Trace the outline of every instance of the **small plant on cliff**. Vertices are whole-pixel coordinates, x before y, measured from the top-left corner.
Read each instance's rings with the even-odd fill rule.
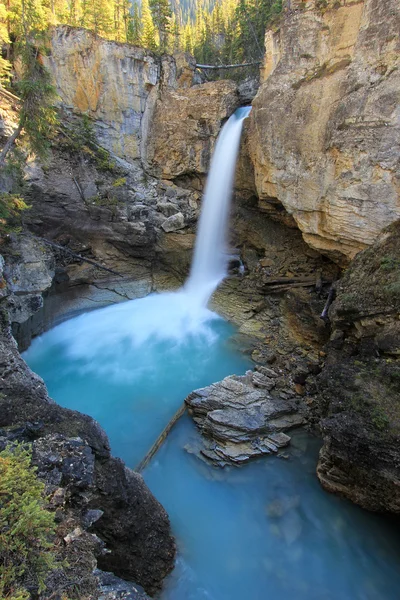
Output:
[[[21,445],[12,445],[0,453],[0,598],[4,600],[27,600],[32,596],[28,590],[34,590],[40,594],[45,588],[45,578],[56,565],[52,541],[55,530],[54,515],[45,508],[44,485],[37,477],[34,469],[31,465],[31,452]]]
[[[3,235],[12,231],[15,231],[19,229],[21,222],[21,212],[29,208],[29,207],[25,202],[22,197],[16,194],[0,193],[0,235]]]

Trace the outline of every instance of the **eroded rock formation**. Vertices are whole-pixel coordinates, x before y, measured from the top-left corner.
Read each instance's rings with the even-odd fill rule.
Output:
[[[321,427],[324,440],[317,471],[320,481],[327,490],[343,494],[367,509],[400,513],[400,327],[400,220],[384,231],[373,246],[359,254],[337,286],[337,297],[330,310],[332,333],[327,349],[326,365],[317,379],[319,401],[322,411]]]
[[[253,372],[249,371],[245,376],[230,376],[219,382],[193,392],[185,400],[197,425],[204,436],[204,448],[200,449],[200,455],[218,466],[230,464],[238,465],[258,456],[276,453],[279,449],[288,445],[291,438],[283,432],[305,423],[304,417],[298,413],[298,403],[295,392],[282,386],[279,374],[272,368],[260,366]]]
[[[396,172],[399,164],[399,95],[400,86],[399,63],[400,49],[399,45],[400,13],[397,0],[364,0],[352,2],[301,2],[296,0],[288,4],[279,27],[266,33],[266,50],[261,87],[253,103],[249,137],[250,153],[254,166],[260,209],[274,215],[280,205],[293,217],[307,244],[345,265],[360,250],[373,243],[382,229],[400,216],[399,190]]]

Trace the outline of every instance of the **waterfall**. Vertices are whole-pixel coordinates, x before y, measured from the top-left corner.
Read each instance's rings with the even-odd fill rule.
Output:
[[[226,235],[235,169],[241,134],[244,119],[249,115],[251,107],[242,107],[236,111],[222,128],[217,141],[207,181],[196,241],[194,254],[190,274],[184,286],[184,290],[198,306],[206,306],[211,295],[227,274],[227,265],[228,261]]]
[[[211,295],[227,273],[228,254],[226,243],[226,234],[235,167],[243,122],[250,112],[249,106],[237,110],[222,128],[215,148],[205,192],[190,275],[182,288],[175,291],[153,294],[143,298],[112,305],[80,316],[64,323],[49,332],[48,337],[65,349],[70,359],[85,363],[88,373],[92,368],[102,373],[108,373],[109,380],[125,378],[127,382],[137,375],[139,359],[143,361],[142,370],[151,373],[155,367],[161,368],[163,352],[172,353],[195,340],[198,348],[205,344],[209,349],[219,336],[212,323],[219,317],[207,308],[207,303]],[[136,354],[134,369],[129,348]]]

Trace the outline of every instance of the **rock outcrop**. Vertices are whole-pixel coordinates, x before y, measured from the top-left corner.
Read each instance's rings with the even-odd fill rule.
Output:
[[[254,372],[248,371],[245,376],[230,376],[220,382],[192,392],[185,401],[195,422],[204,436],[203,441],[204,447],[199,450],[199,454],[220,467],[229,464],[238,465],[258,456],[274,453],[289,444],[291,438],[283,432],[303,424],[305,419],[298,411],[298,401],[294,400],[295,393],[287,389],[280,389],[279,374],[271,368],[260,366]],[[270,392],[276,388],[276,392]]]
[[[217,81],[193,85],[193,76],[182,81],[169,75],[171,71],[171,63],[175,62],[174,58],[166,57],[162,63],[163,77],[160,86],[160,92],[149,124],[147,137],[143,145],[143,157],[146,169],[155,176],[165,179],[174,179],[187,175],[203,176],[207,174],[214,145],[222,124],[234,111],[239,105],[239,98],[236,84],[231,81]]]
[[[398,109],[400,92],[399,45],[400,12],[397,0],[372,0],[324,2],[295,0],[286,6],[280,25],[266,34],[266,52],[260,89],[254,101],[250,119],[249,148],[254,167],[260,209],[278,218],[283,208],[293,217],[309,245],[344,265],[361,250],[374,242],[381,230],[400,216],[397,174],[400,154],[399,142],[400,138]]]
[[[368,509],[385,512],[400,513],[400,286],[400,220],[383,232],[374,245],[358,255],[337,286],[337,297],[329,312],[332,324],[332,335],[326,349],[326,365],[317,379],[318,398],[322,413],[321,427],[324,440],[317,471],[321,483],[327,490],[339,493]]]

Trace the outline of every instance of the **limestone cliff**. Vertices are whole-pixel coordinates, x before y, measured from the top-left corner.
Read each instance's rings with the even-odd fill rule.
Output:
[[[147,50],[129,45],[105,40],[84,29],[65,27],[54,28],[48,55],[43,57],[43,61],[52,74],[59,95],[64,105],[79,113],[85,113],[94,120],[97,136],[100,144],[120,157],[129,161],[140,157],[140,143],[142,136],[142,118],[150,92],[157,85],[159,78],[159,65],[157,59]]]
[[[399,186],[396,171],[399,159],[399,109],[400,81],[399,64],[400,50],[398,32],[400,28],[400,12],[397,0],[365,0],[326,2],[295,0],[287,4],[280,26],[266,33],[266,52],[262,73],[263,81],[253,104],[249,140],[250,153],[253,161],[260,208],[273,214],[283,207],[292,215],[308,244],[344,265],[360,250],[373,243],[382,229],[400,216]]]
[[[61,26],[54,29],[50,41],[48,55],[42,58],[51,73],[63,106],[79,114],[87,114],[93,121],[99,144],[120,158],[131,163],[137,159],[144,163],[148,172],[158,177],[172,179],[187,173],[204,175],[208,170],[213,146],[222,124],[232,113],[239,104],[237,85],[228,81],[210,82],[200,86],[202,79],[196,70],[194,58],[184,53],[159,58],[145,49],[103,39],[86,30]]]

